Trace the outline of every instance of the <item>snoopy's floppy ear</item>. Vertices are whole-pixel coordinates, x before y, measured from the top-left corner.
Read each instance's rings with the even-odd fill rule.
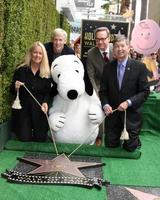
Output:
[[[84,68],[84,78],[85,86],[85,90],[88,95],[92,96],[93,92],[93,87],[89,78],[86,68]]]

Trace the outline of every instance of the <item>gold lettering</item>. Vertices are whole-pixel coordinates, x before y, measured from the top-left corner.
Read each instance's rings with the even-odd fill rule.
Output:
[[[84,39],[87,40],[94,40],[94,36],[93,32],[85,32]]]
[[[87,46],[94,46],[95,45],[94,41],[84,41],[84,45]]]

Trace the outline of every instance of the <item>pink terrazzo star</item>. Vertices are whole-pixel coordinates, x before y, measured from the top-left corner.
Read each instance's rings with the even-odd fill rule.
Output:
[[[146,193],[133,189],[125,187],[128,191],[134,195],[138,200],[160,200],[160,197],[150,194]]]

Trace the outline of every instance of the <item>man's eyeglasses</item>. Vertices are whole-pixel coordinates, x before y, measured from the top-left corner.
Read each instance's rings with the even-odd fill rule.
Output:
[[[108,37],[104,38],[95,38],[96,43],[97,42],[101,42],[100,41],[104,42]]]
[[[152,53],[149,55],[154,56],[152,55],[157,55],[157,53]]]

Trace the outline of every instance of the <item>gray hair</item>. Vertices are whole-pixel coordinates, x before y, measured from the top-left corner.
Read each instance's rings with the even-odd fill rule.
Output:
[[[96,37],[97,32],[102,31],[106,31],[108,38],[110,34],[110,33],[109,29],[106,27],[99,27],[95,29],[94,34]]]
[[[130,44],[128,39],[123,35],[120,35],[116,36],[115,40],[114,38],[113,46],[118,42],[125,41],[125,42],[128,46]]]

